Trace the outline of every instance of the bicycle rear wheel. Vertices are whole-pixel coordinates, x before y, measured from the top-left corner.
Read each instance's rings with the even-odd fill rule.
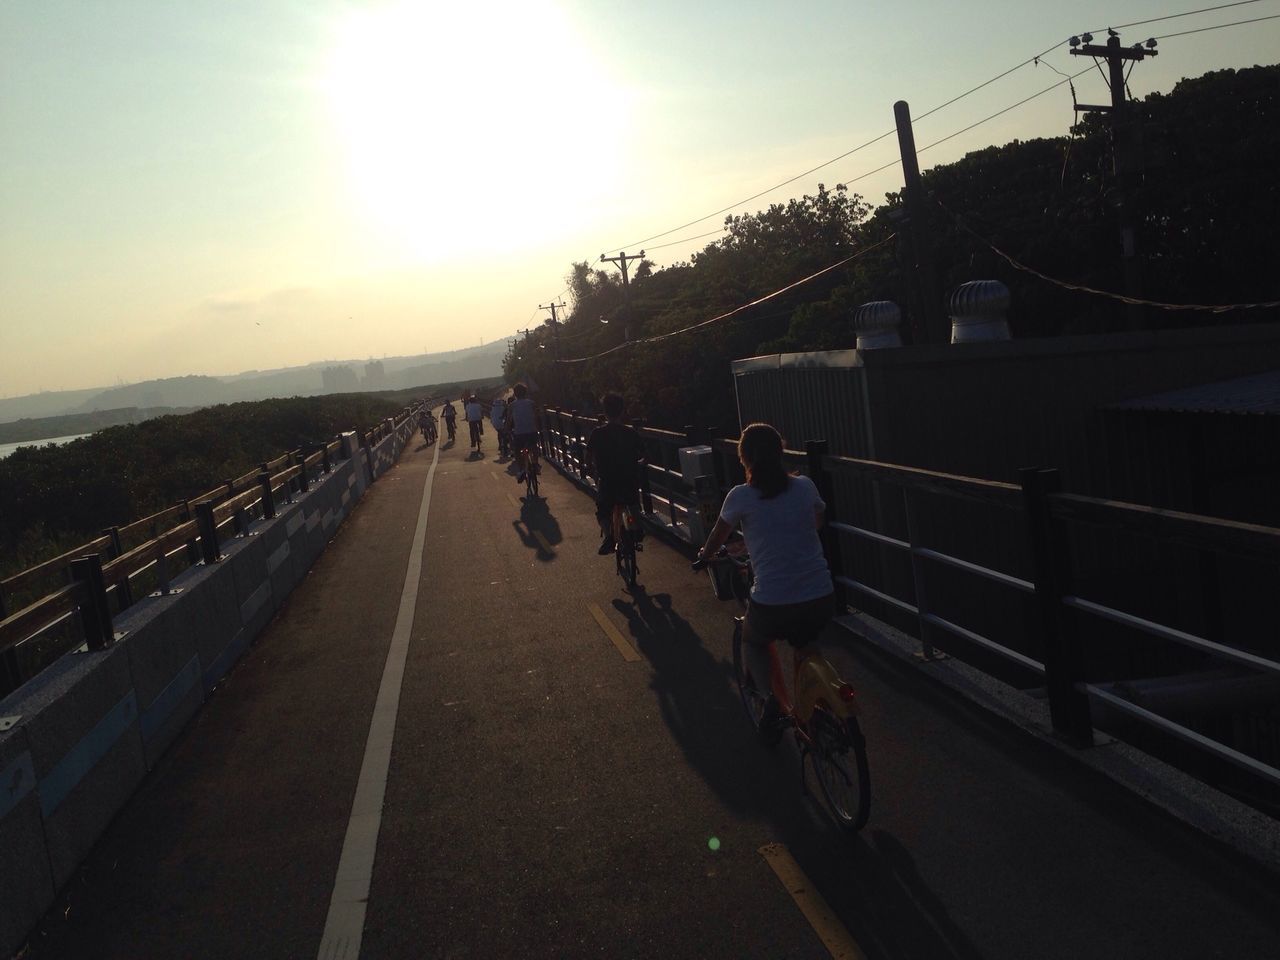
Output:
[[[736,620],[732,644],[734,672],[742,703],[748,719],[754,729],[758,732],[765,713],[765,709],[770,693],[767,678],[762,678],[762,682],[757,683],[746,664],[744,655],[743,624],[741,620]]]
[[[537,498],[538,494],[539,485],[537,472],[534,467],[533,462],[528,460],[526,470],[526,491],[528,496]]]
[[[634,587],[636,583],[637,571],[634,543],[628,532],[624,531],[616,549],[617,555],[617,569],[627,587]]]
[[[815,710],[810,725],[812,740],[809,751],[820,786],[829,810],[840,827],[851,833],[860,830],[867,822],[870,806],[870,783],[864,736],[856,719],[852,716],[842,721],[821,708]]]

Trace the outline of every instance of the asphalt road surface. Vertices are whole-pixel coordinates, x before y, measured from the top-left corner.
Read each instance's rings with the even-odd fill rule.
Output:
[[[803,793],[795,749],[762,747],[747,730],[730,676],[730,606],[718,603],[682,554],[650,537],[640,558],[640,587],[630,593],[600,556],[591,499],[546,467],[540,500],[528,501],[490,437],[479,459],[459,445],[411,449],[369,492],[281,612],[121,813],[30,941],[27,958],[583,958],[587,957],[794,958],[1274,958],[1280,955],[1280,884],[1129,793],[833,629],[827,639],[833,661],[858,688],[864,707],[874,793],[871,821],[859,837],[846,841]],[[326,938],[338,900],[362,917],[355,940]],[[353,881],[363,843],[372,858],[367,890]],[[381,780],[375,755],[389,746],[389,764]],[[429,475],[430,505],[414,556]]]

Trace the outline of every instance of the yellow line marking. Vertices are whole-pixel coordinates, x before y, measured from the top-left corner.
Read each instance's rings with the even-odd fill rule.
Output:
[[[626,662],[638,662],[641,658],[635,649],[608,619],[598,605],[593,603],[587,605],[588,610],[610,640],[620,653]]]
[[[495,472],[491,471],[490,470],[491,475],[495,480],[499,480],[498,476]]]
[[[784,845],[773,843],[760,847],[759,852],[781,881],[832,956],[833,960],[865,960],[865,955],[832,911],[822,895],[817,891]]]
[[[550,554],[554,553],[552,546],[541,531],[533,530],[532,533],[534,537],[538,542],[543,550]]]
[[[514,496],[508,493],[507,498],[514,507],[519,507],[520,505]]]

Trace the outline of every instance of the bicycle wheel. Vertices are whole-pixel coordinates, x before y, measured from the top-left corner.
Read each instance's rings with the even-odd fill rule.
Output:
[[[748,719],[754,730],[759,731],[769,694],[767,679],[762,683],[758,684],[750,673],[745,662],[742,637],[743,627],[742,620],[737,620],[735,624],[732,646],[734,673],[743,705]]]
[[[526,491],[528,496],[537,498],[539,486],[537,471],[534,469],[532,461],[529,461],[526,470]]]
[[[859,831],[867,822],[870,805],[870,783],[864,736],[855,717],[850,717],[842,721],[821,708],[814,711],[810,726],[812,741],[809,752],[828,808],[840,827],[849,832]]]
[[[634,544],[629,533],[624,532],[618,548],[619,572],[627,587],[634,587],[636,583],[637,568]]]

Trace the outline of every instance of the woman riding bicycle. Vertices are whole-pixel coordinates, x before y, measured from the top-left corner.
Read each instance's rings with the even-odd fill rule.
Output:
[[[748,482],[733,488],[726,497],[718,519],[697,559],[713,558],[740,522],[754,572],[743,636],[745,656],[752,676],[770,677],[769,641],[786,638],[793,646],[797,663],[817,651],[813,644],[835,612],[834,586],[818,534],[826,506],[813,482],[807,477],[788,474],[783,463],[783,439],[776,429],[766,423],[754,423],[743,431],[737,450]]]

